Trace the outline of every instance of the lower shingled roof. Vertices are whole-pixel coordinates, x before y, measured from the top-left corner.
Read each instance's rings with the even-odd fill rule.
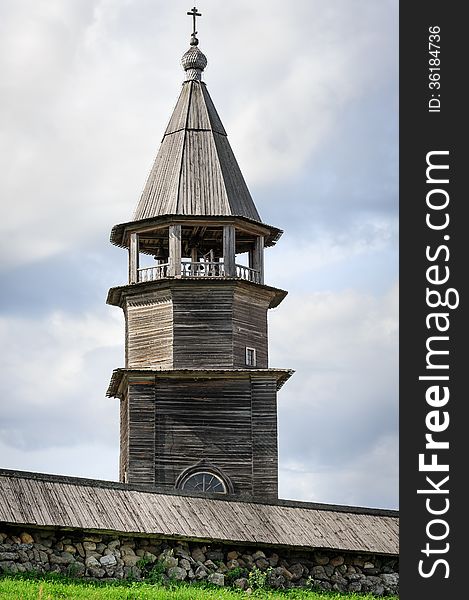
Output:
[[[180,492],[171,493],[156,491],[152,488],[110,482],[7,470],[0,470],[0,521],[12,525],[74,529],[79,528],[94,531],[153,535],[170,538],[223,542],[237,544],[275,546],[298,548],[316,548],[390,555],[398,554],[398,512],[392,511],[286,501],[259,502],[229,497],[190,495]]]

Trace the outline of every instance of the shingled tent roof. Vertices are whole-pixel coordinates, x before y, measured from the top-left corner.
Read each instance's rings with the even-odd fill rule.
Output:
[[[221,542],[248,545],[258,545],[310,549],[317,548],[388,555],[398,555],[398,513],[394,511],[280,500],[264,502],[212,494],[159,491],[153,487],[136,486],[112,482],[0,469],[0,521],[9,525],[72,529],[105,532],[118,532],[129,535],[144,534],[170,538]]]
[[[229,143],[227,135],[205,85],[201,80],[201,74],[207,63],[207,59],[197,47],[198,41],[193,37],[190,48],[184,55],[182,61],[187,77],[165,133],[159,150],[134,215],[134,221],[166,215],[240,216],[257,221],[261,220]]]

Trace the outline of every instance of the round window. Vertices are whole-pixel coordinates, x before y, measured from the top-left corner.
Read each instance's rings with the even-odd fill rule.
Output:
[[[223,493],[227,493],[226,487],[223,481],[216,475],[210,472],[200,471],[192,474],[183,481],[181,485],[181,489],[188,491],[202,492]]]

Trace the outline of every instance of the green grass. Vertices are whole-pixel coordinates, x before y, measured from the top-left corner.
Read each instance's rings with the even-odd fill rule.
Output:
[[[203,585],[173,584],[168,586],[154,585],[138,582],[90,582],[68,579],[64,577],[55,577],[23,576],[6,576],[0,577],[0,600],[61,600],[65,599],[82,600],[227,600],[256,599],[263,598],[273,600],[376,600],[371,595],[353,594],[324,593],[295,589],[280,591],[255,590],[250,596],[242,591]],[[387,600],[397,600],[397,597],[387,597]]]

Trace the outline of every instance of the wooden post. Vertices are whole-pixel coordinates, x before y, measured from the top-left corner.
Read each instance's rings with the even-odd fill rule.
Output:
[[[193,263],[197,263],[198,261],[198,251],[196,247],[192,247],[191,250],[191,262]]]
[[[129,284],[138,283],[139,254],[139,246],[138,233],[135,232],[130,234],[129,255]]]
[[[224,271],[226,276],[232,277],[236,277],[235,254],[235,227],[232,225],[225,225],[223,228],[223,251]]]
[[[176,277],[181,277],[181,239],[182,235],[181,226],[180,224],[178,225],[169,225],[169,276]]]
[[[264,236],[257,236],[255,240],[255,244],[252,253],[252,260],[250,251],[250,258],[252,261],[252,265],[250,264],[251,268],[259,272],[259,283],[264,284]]]

